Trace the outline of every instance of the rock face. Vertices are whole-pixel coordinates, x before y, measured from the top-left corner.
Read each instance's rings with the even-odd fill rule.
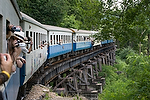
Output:
[[[25,100],[74,100],[75,99],[76,100],[77,97],[65,97],[57,96],[59,95],[54,92],[50,92],[50,88],[42,85],[41,84],[37,84],[35,85],[34,85],[29,93],[24,99]],[[82,100],[89,100],[84,97],[80,96],[79,98],[82,98]],[[47,99],[44,99],[45,98]]]

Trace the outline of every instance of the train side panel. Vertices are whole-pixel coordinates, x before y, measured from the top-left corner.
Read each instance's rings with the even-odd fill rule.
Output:
[[[73,43],[73,51],[77,51],[85,49],[91,48],[92,46],[91,42],[76,42],[78,43]]]
[[[59,45],[55,45],[49,46],[49,50],[48,53],[49,51],[48,58],[49,59],[57,56],[71,52],[72,48],[72,44],[71,43],[67,43],[65,44]]]
[[[1,53],[5,53],[7,52],[7,48],[6,44],[7,46],[6,35],[6,25],[9,23],[15,25],[19,25],[19,20],[20,22],[21,17],[18,11],[17,6],[17,2],[14,0],[0,0],[0,51]],[[18,89],[20,85],[19,72],[19,68],[16,68],[16,72],[12,74],[11,75],[10,79],[6,82],[5,81],[5,86],[4,84],[0,86],[0,99],[7,100],[16,100],[18,92]]]
[[[47,31],[43,26],[42,28],[42,24],[41,24],[28,16],[22,13],[24,21],[21,24],[25,33],[25,36],[28,37],[32,37],[33,44],[32,49],[32,50],[29,54],[25,54],[26,63],[24,68],[21,68],[21,72],[22,72],[20,76],[21,76],[21,83],[22,83],[21,85],[25,84],[28,80],[38,69],[46,60],[47,58],[47,45],[43,45],[42,43],[42,42],[46,42],[47,40]],[[30,44],[27,44],[28,48],[30,47]],[[43,46],[44,47],[40,47],[42,44]]]

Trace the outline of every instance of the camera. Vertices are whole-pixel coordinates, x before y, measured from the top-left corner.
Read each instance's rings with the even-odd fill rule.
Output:
[[[18,47],[25,47],[27,45],[24,43],[18,43]]]
[[[25,47],[27,45],[25,43],[21,43],[19,39],[16,44],[17,44],[16,47]]]
[[[5,55],[3,56],[5,61],[7,60],[6,56]],[[1,63],[1,58],[0,60],[0,65]]]
[[[13,26],[10,30],[8,26],[7,29],[7,30],[13,32],[13,33],[16,32],[20,32],[21,30],[19,27]]]
[[[6,61],[6,56],[3,56],[5,61]]]

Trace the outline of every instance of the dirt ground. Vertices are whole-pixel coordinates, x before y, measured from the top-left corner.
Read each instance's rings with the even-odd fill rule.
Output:
[[[42,85],[41,84],[38,84],[34,85],[29,93],[23,100],[87,100],[89,100],[84,97],[80,96],[79,99],[76,98],[78,97],[64,97],[58,96],[58,94],[54,92],[50,92],[50,88]]]

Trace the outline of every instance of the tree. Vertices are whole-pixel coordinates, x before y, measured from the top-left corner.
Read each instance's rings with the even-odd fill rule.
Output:
[[[66,14],[67,10],[68,10],[68,6],[67,5],[66,0],[17,0],[18,3],[21,11],[29,15],[30,16],[43,24],[47,24],[56,25],[58,26]]]

